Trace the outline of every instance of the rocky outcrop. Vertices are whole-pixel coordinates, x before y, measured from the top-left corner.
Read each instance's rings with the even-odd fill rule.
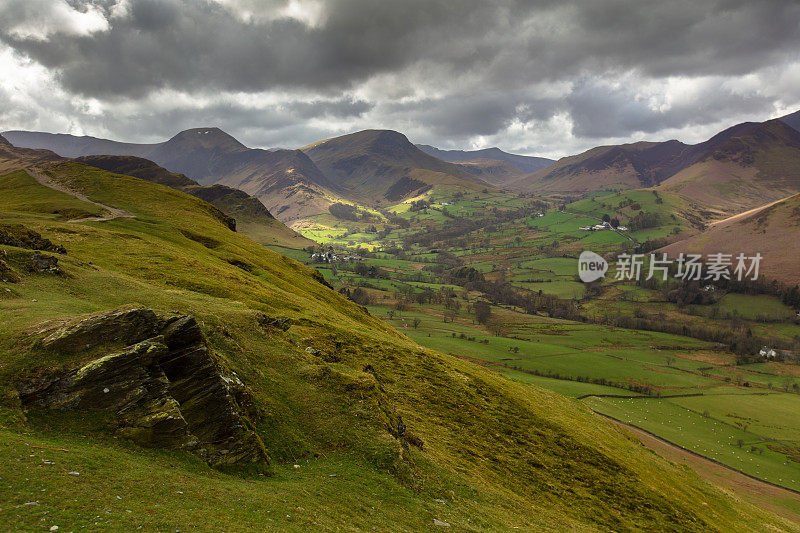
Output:
[[[20,224],[0,224],[0,244],[33,250],[47,251],[62,254],[66,254],[66,249],[61,245],[55,245],[48,239],[44,238],[38,233]]]
[[[260,326],[268,330],[274,328],[284,332],[288,330],[291,326],[291,319],[284,317],[276,317],[270,316],[264,313],[260,313],[256,315],[257,322]]]
[[[53,256],[42,254],[38,252],[34,252],[29,258],[25,267],[28,272],[35,273],[39,273],[62,274],[62,272],[58,265],[58,258]]]
[[[96,359],[78,368],[20,385],[19,392],[23,404],[47,408],[115,412],[118,424],[117,433],[143,446],[185,449],[201,456],[214,466],[225,466],[257,463],[267,465],[268,457],[260,439],[250,426],[250,420],[258,415],[250,392],[236,375],[223,369],[208,348],[199,325],[192,316],[184,316],[162,319],[149,308],[124,309],[86,317],[63,326],[43,337],[40,342],[42,348],[68,353],[76,353],[112,343],[129,344],[123,349]]]

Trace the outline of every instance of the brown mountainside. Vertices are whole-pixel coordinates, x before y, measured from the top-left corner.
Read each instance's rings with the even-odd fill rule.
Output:
[[[713,224],[704,232],[684,240],[673,243],[660,250],[674,257],[681,253],[699,253],[703,254],[720,253],[733,254],[734,257],[740,253],[751,256],[761,252],[762,258],[760,272],[768,278],[792,284],[800,283],[800,204],[800,193],[772,204],[766,207]]]
[[[394,201],[428,187],[440,185],[450,185],[472,190],[490,187],[487,183],[469,172],[462,166],[443,161],[427,154],[411,143],[403,134],[389,130],[366,130],[314,143],[302,149],[329,179],[350,196],[368,204],[377,205],[387,200]]]

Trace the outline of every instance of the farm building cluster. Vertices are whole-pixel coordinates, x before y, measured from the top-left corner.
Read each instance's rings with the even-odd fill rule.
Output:
[[[759,354],[762,358],[772,360],[778,359],[779,360],[798,360],[798,354],[790,351],[776,349],[768,346],[763,346],[759,352]]]
[[[628,228],[624,226],[619,226],[615,229],[609,222],[605,221],[593,226],[586,226],[578,228],[583,231],[594,231],[611,230],[615,230],[626,231]]]
[[[346,262],[363,261],[364,258],[357,256],[339,256],[335,254],[331,251],[320,253],[315,253],[311,255],[311,261],[314,262],[323,263]]]

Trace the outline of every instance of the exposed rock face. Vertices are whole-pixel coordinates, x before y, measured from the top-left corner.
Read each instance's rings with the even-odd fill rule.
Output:
[[[63,246],[54,244],[48,239],[44,238],[38,233],[28,229],[20,224],[0,224],[0,244],[35,250],[48,251],[62,254],[66,254],[66,250]]]
[[[127,345],[155,336],[164,327],[164,323],[152,310],[144,308],[133,308],[113,311],[101,314],[93,315],[71,323],[52,332],[41,340],[42,346],[53,350],[70,353],[75,353],[109,343],[115,342]]]
[[[138,308],[111,312],[82,319],[59,329],[41,340],[42,347],[73,353],[113,342],[131,344],[121,351],[104,356],[69,372],[22,385],[19,392],[23,404],[48,408],[86,410],[108,410],[116,413],[119,434],[143,446],[186,449],[203,457],[212,465],[219,466],[247,463],[268,463],[267,454],[259,437],[248,426],[248,416],[257,416],[250,393],[238,377],[223,370],[209,350],[197,321],[191,315],[161,320],[151,309]]]
[[[58,258],[51,256],[42,254],[38,252],[34,252],[30,257],[26,266],[26,268],[29,272],[36,273],[44,273],[61,274],[61,270],[58,266]]]
[[[275,328],[285,332],[291,327],[291,320],[285,317],[273,317],[262,313],[257,314],[257,320],[260,326],[267,328]]]

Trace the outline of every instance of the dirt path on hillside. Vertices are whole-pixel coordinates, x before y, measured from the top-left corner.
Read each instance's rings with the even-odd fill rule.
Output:
[[[729,222],[733,222],[742,219],[774,205],[794,196],[794,195],[788,197],[780,199],[758,207],[749,210],[726,218],[721,220],[715,221],[710,223],[709,227]]]
[[[44,186],[72,196],[82,201],[90,203],[99,207],[108,213],[108,215],[97,217],[89,217],[81,219],[70,220],[69,222],[98,221],[105,221],[120,218],[131,218],[136,216],[134,214],[126,210],[112,207],[93,201],[80,192],[75,191],[56,181],[36,167],[31,167],[24,170],[39,183]]]
[[[765,509],[794,522],[800,523],[800,514],[782,506],[775,500],[794,500],[800,507],[800,494],[751,478],[724,466],[689,452],[662,440],[644,431],[615,420],[610,420],[617,425],[625,429],[637,437],[642,444],[664,458],[672,462],[689,466],[703,479],[713,484],[732,491],[740,498],[758,507]]]

